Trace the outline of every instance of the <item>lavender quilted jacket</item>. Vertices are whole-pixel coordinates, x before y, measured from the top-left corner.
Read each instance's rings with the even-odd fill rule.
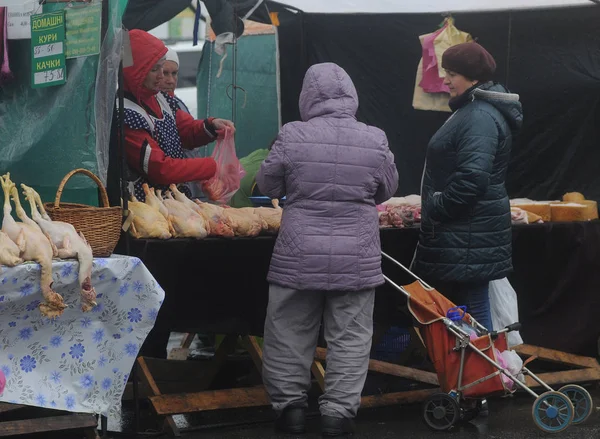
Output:
[[[262,193],[273,198],[287,197],[280,230],[272,257],[268,282],[299,290],[356,291],[373,288],[383,283],[381,268],[380,243],[376,205],[389,199],[397,190],[398,176],[393,155],[389,149],[385,132],[358,122],[355,116],[358,106],[358,97],[354,86],[346,71],[334,64],[328,63],[312,66],[306,74],[299,102],[302,122],[289,123],[282,128],[270,153],[256,176],[258,186]]]

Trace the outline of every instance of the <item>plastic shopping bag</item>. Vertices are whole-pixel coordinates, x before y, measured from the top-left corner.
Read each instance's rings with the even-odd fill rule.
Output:
[[[523,361],[516,352],[509,350],[500,353],[496,348],[495,351],[498,362],[502,368],[506,369],[513,377],[517,378],[520,382],[525,383],[525,379],[523,373],[521,372],[523,367]],[[512,379],[503,374],[501,376],[504,383],[509,390],[514,390],[516,386]]]
[[[489,296],[492,318],[493,330],[500,330],[511,324],[515,323],[519,321],[518,312],[518,304],[516,292],[512,287],[507,278],[502,279],[489,282]],[[507,341],[509,346],[514,346],[523,344],[523,340],[518,331],[513,331],[508,333]]]
[[[202,188],[205,195],[211,200],[223,204],[227,203],[230,199],[240,187],[240,183],[245,174],[245,172],[236,155],[234,139],[230,129],[226,129],[223,138],[219,138],[211,157],[216,161],[216,173],[212,178],[202,183]]]

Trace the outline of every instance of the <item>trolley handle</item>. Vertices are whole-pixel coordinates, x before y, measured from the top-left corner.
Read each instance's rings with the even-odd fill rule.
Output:
[[[420,282],[425,288],[432,290],[433,288],[430,286],[424,281],[416,275],[409,269],[386,253],[382,251],[381,255],[402,269],[408,274],[416,280]]]
[[[498,335],[503,333],[507,333],[521,330],[522,326],[519,322],[506,326],[503,330],[493,331],[489,334],[494,338]]]
[[[520,331],[522,327],[521,323],[517,322],[515,323],[514,323],[505,327],[506,332],[519,331]]]

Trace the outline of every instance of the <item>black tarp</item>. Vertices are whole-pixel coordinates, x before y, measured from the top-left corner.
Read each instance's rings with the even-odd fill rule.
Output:
[[[456,27],[470,33],[495,56],[498,66],[496,80],[508,85],[512,92],[520,94],[525,114],[525,125],[513,149],[507,184],[511,197],[530,197],[536,199],[556,199],[568,191],[580,191],[591,199],[600,200],[600,149],[598,140],[600,105],[600,7],[594,6],[582,8],[505,12],[456,14]],[[418,193],[426,147],[430,138],[448,117],[447,113],[417,111],[411,108],[416,72],[421,53],[418,36],[436,30],[443,18],[436,14],[420,14],[352,15],[289,13],[281,12],[279,33],[281,64],[282,116],[284,123],[298,119],[298,98],[304,73],[310,65],[321,62],[336,62],[348,71],[358,90],[360,105],[358,116],[359,120],[382,128],[387,134],[400,174],[399,194]]]

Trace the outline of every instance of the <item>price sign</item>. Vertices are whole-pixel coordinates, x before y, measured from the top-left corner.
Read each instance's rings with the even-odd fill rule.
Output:
[[[32,49],[31,53],[32,65],[32,88],[52,86],[66,83],[66,73],[64,48],[65,34],[65,18],[64,11],[34,15],[31,16],[31,45]]]
[[[66,58],[68,59],[77,57],[94,55],[100,53],[102,7],[100,3],[96,3],[85,7],[71,8],[66,8]]]
[[[32,0],[23,2],[20,4],[13,2],[8,6],[6,11],[7,17],[7,35],[8,39],[27,39],[31,38],[31,34],[30,17],[33,13],[36,2]]]

